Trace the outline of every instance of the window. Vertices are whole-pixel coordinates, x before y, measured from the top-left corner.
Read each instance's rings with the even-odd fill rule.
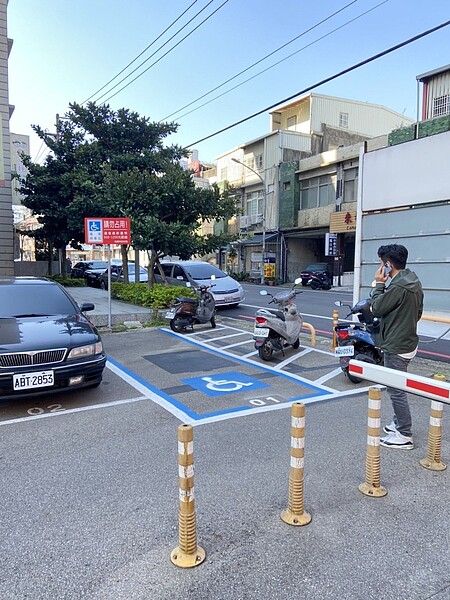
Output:
[[[348,120],[349,114],[345,112],[340,112],[339,121],[339,127],[344,128],[348,128]]]
[[[326,206],[335,203],[336,195],[336,176],[325,175],[300,181],[300,209],[308,209]]]
[[[295,127],[297,123],[297,116],[295,115],[287,118],[287,129],[289,129]]]
[[[220,180],[222,181],[226,181],[228,177],[227,172],[227,167],[220,169]]]
[[[244,164],[251,169],[254,169],[255,165],[254,157],[252,156],[248,157],[247,156],[244,160]]]
[[[356,202],[357,197],[357,188],[358,168],[353,168],[344,171],[344,189],[343,202]]]
[[[445,95],[443,96],[437,97],[433,99],[433,112],[432,117],[436,117],[445,115],[450,114],[450,95]]]
[[[291,182],[289,181],[287,181],[283,183],[283,187],[285,191],[289,191],[291,188]]]
[[[177,278],[178,279],[187,281],[187,277],[184,271],[179,265],[175,265],[173,271],[173,278]]]
[[[252,192],[246,194],[246,201],[247,209],[246,213],[248,216],[253,215],[263,214],[264,192],[261,190]]]
[[[261,154],[255,156],[255,166],[257,170],[261,170],[263,167],[263,155]]]

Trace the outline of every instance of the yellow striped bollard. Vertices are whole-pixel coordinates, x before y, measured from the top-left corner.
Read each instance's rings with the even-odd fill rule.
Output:
[[[368,395],[368,421],[367,442],[365,482],[359,485],[358,488],[363,494],[373,497],[381,497],[386,495],[387,491],[380,483],[380,428],[381,406],[381,392],[380,388],[370,387]]]
[[[205,551],[197,545],[196,521],[194,491],[194,465],[193,442],[193,430],[192,426],[183,424],[178,427],[178,458],[179,480],[179,513],[178,517],[179,531],[179,544],[171,553],[170,558],[173,564],[179,567],[186,568],[197,566],[203,562],[205,558]]]
[[[292,405],[291,416],[291,438],[290,463],[288,507],[281,514],[281,519],[286,523],[291,525],[300,526],[308,524],[311,520],[311,515],[304,511],[303,507],[304,487],[304,438],[305,416],[305,407],[303,403],[296,402]]]
[[[339,310],[337,309],[333,309],[333,319],[332,324],[333,322],[332,341],[331,350],[335,350],[335,349],[337,345],[337,338],[335,328],[338,324],[339,320]]]
[[[446,469],[446,465],[441,460],[442,430],[443,403],[432,400],[431,404],[429,424],[428,435],[427,456],[419,461],[422,466],[428,469],[438,471],[442,471]],[[437,380],[443,381],[447,378],[443,375],[434,374],[433,378]]]

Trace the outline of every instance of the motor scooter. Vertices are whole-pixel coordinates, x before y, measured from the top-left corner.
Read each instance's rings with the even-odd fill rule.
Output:
[[[338,345],[335,349],[335,355],[339,357],[341,369],[352,383],[359,383],[363,380],[349,373],[349,361],[353,358],[357,360],[378,365],[383,365],[383,353],[379,346],[380,338],[380,320],[372,315],[370,299],[365,299],[360,301],[353,306],[339,301],[335,301],[335,305],[348,307],[350,311],[346,318],[347,319],[352,315],[358,316],[358,322],[354,321],[338,324],[334,328]]]
[[[318,273],[312,274],[308,281],[307,280],[307,285],[311,287],[311,289],[316,290],[321,289],[326,290],[330,290],[332,286],[332,282],[330,274],[327,272],[320,272]]]
[[[296,291],[295,286],[300,284],[302,280],[298,277],[295,281],[291,290],[279,292],[278,294],[274,295],[262,289],[259,294],[266,296],[267,295],[271,296],[270,304],[274,303],[278,305],[278,309],[258,309],[255,316],[255,323],[254,332],[255,346],[261,359],[267,361],[271,359],[274,351],[281,351],[284,357],[284,347],[291,346],[296,349],[299,348],[300,343],[299,338],[303,323],[303,320],[293,300],[297,294],[302,293],[301,289]]]
[[[194,289],[199,298],[185,297],[180,296],[176,298],[172,307],[166,314],[165,318],[170,321],[170,327],[173,331],[178,333],[185,332],[189,326],[192,331],[195,324],[202,324],[210,322],[212,329],[216,327],[215,317],[216,313],[214,296],[211,294],[210,289],[216,286],[213,284],[208,285],[202,285]],[[192,287],[188,281],[185,286]],[[212,275],[211,279],[216,278]]]

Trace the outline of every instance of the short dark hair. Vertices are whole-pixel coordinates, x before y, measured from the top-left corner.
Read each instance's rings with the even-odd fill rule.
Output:
[[[391,244],[385,245],[379,247],[377,252],[380,259],[384,262],[388,261],[397,269],[404,269],[406,265],[408,257],[408,250],[403,245],[395,244]]]

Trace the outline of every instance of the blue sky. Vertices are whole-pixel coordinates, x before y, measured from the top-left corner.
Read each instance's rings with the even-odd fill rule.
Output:
[[[111,0],[44,0],[8,0],[8,34],[15,42],[9,58],[9,77],[10,103],[16,106],[11,122],[11,131],[31,135],[31,158],[36,159],[41,145],[29,124],[37,124],[53,132],[57,112],[63,116],[72,101],[83,102],[116,75],[166,29],[195,0],[130,0],[126,2]],[[180,124],[177,133],[168,138],[169,143],[190,144],[394,45],[450,19],[450,1],[388,0],[366,15],[328,35],[332,31],[379,4],[383,0],[356,0],[343,11],[204,99],[169,118]],[[228,0],[216,13],[183,42],[129,86],[108,101],[112,108],[126,107],[155,121],[161,120],[238,73],[346,5],[353,0],[331,0],[315,2],[285,0],[281,3],[264,0]],[[412,118],[416,116],[417,90],[416,75],[450,64],[450,30],[449,26],[387,56],[314,90],[319,93],[383,105]],[[187,13],[127,70],[92,99],[104,101],[159,58],[226,0],[215,0],[194,20],[194,15],[208,4],[209,0],[198,0]],[[236,146],[266,133],[269,129],[269,115],[264,114],[197,145],[201,159],[207,161]],[[294,56],[187,116],[180,115],[211,99],[298,50]],[[191,23],[130,77],[103,98],[98,98],[149,56],[192,18]]]

